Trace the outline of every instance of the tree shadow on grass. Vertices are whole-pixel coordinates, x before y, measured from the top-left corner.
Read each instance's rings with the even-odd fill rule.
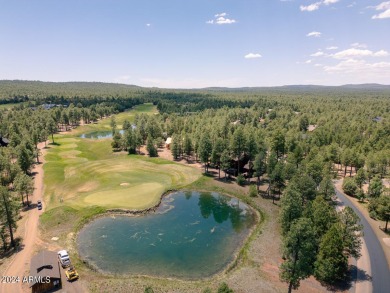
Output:
[[[53,142],[55,143],[52,142],[50,143],[49,144],[49,145],[60,146],[61,146],[61,144],[57,142]]]
[[[223,177],[219,178],[218,177],[214,178],[214,180],[224,183],[228,184],[232,184],[234,181],[230,178],[227,177],[226,179]]]
[[[204,173],[204,172],[201,174],[207,177],[214,178],[214,174],[213,176],[212,172],[208,171],[210,172]]]

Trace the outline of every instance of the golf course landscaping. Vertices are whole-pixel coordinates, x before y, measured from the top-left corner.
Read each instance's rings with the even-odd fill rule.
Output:
[[[104,129],[108,127],[106,120],[96,125],[82,126],[68,134],[58,135],[55,139],[55,145],[51,146],[46,156],[45,173],[45,193],[47,197],[49,209],[62,205],[76,207],[97,206],[105,208],[120,208],[134,210],[140,210],[156,205],[159,201],[162,193],[169,189],[174,189],[187,185],[200,177],[200,172],[195,169],[161,159],[150,159],[144,156],[134,155],[129,156],[125,153],[113,153],[111,147],[111,139],[92,140],[78,137],[79,133],[97,129]],[[142,106],[141,109],[123,113],[117,116],[118,121],[131,120],[136,112],[152,112],[155,108]]]
[[[45,175],[44,199],[46,204],[46,211],[42,216],[41,224],[44,231],[48,231],[56,227],[61,231],[64,227],[69,226],[81,225],[83,220],[109,209],[144,210],[158,204],[163,193],[168,190],[181,188],[200,178],[201,173],[198,169],[157,158],[152,159],[141,155],[129,155],[125,152],[113,153],[111,146],[111,139],[94,139],[80,138],[81,133],[110,130],[110,119],[104,119],[95,124],[81,126],[67,133],[58,134],[54,138],[54,144],[50,144],[46,153],[44,169]],[[126,119],[132,122],[136,114],[144,113],[153,114],[157,112],[153,104],[145,104],[115,116],[119,130]],[[52,235],[61,237],[61,235]]]
[[[116,269],[110,270],[113,274],[104,274],[105,269],[96,271],[96,267],[102,268],[104,264],[96,266],[96,262],[88,257],[89,253],[79,256],[80,247],[77,235],[81,231],[85,231],[96,218],[106,219],[112,217],[113,222],[122,217],[106,212],[117,211],[144,212],[159,205],[163,195],[172,190],[200,190],[234,195],[243,200],[241,188],[221,184],[207,176],[202,176],[201,169],[161,158],[150,158],[145,155],[130,155],[126,152],[113,152],[111,146],[112,138],[86,138],[84,134],[111,131],[110,120],[106,118],[94,124],[82,125],[68,132],[63,132],[54,136],[54,141],[47,145],[44,158],[44,198],[45,211],[40,218],[40,226],[41,238],[54,250],[66,248],[81,277],[81,281],[87,280],[90,291],[100,290],[101,286],[112,286],[115,279],[115,286],[122,288],[124,279],[120,275],[127,274],[134,275],[125,286],[138,287],[133,281],[139,280],[140,275],[151,275],[165,277],[177,277],[187,279],[209,277],[225,268],[229,269],[236,265],[236,256],[240,255],[239,259],[246,260],[248,248],[247,244],[240,248],[242,244],[253,229],[258,233],[259,225],[258,217],[247,226],[239,237],[226,230],[225,235],[234,241],[224,240],[213,249],[229,251],[224,258],[220,257],[208,274],[202,275],[202,269],[193,274],[189,271],[185,275],[169,272],[148,271],[140,262],[140,269],[123,268],[123,272]],[[221,210],[225,213],[223,221],[236,221],[245,216],[229,210],[218,205],[214,207],[217,213],[212,216],[218,223],[210,222],[211,227],[204,229],[205,235],[215,236],[220,224]],[[136,114],[144,113],[150,115],[157,112],[153,104],[144,104],[115,116],[118,130],[122,128],[123,121],[127,120],[132,123]],[[169,288],[178,284],[174,279],[168,283],[162,279],[142,277],[142,284],[150,284],[154,286]],[[186,234],[181,236],[192,245],[199,245],[195,238],[200,242],[200,233],[197,229],[189,240]],[[189,219],[181,229],[189,233],[188,227],[198,223],[199,219]],[[204,287],[204,280],[190,284],[195,288]],[[202,240],[205,247],[196,253],[210,250],[208,242]],[[199,267],[210,266],[206,257],[203,263],[199,262]],[[98,241],[109,239],[106,235],[98,235]],[[210,278],[206,283],[212,287],[217,285]],[[150,258],[146,267],[152,266]],[[163,231],[156,234],[161,238]],[[227,197],[222,202],[230,201]],[[174,213],[167,212],[175,218]],[[196,210],[199,206],[195,201]],[[168,232],[171,225],[167,224]],[[179,283],[184,286],[189,283]],[[100,279],[103,273],[104,280]],[[182,209],[177,206],[177,211]],[[181,222],[177,220],[171,223]]]

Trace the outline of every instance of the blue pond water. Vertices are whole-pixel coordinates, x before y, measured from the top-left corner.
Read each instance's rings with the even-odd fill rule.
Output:
[[[99,139],[112,138],[113,134],[112,135],[112,131],[94,131],[96,132],[91,132],[83,134],[80,135],[81,138],[95,139]],[[124,134],[124,130],[119,130],[119,133],[123,135]],[[134,130],[136,127],[135,125],[131,125],[131,126]]]
[[[94,132],[86,133],[81,135],[80,137],[82,138],[95,139],[99,139],[112,138],[113,134],[112,135],[112,131],[96,131]],[[119,133],[123,134],[124,132],[124,130],[119,130]]]
[[[210,276],[220,271],[233,260],[235,254],[243,240],[247,237],[255,221],[255,215],[249,207],[238,200],[215,193],[181,192],[176,192],[165,197],[156,212],[141,216],[134,217],[118,216],[109,216],[96,219],[84,227],[80,232],[77,239],[78,248],[80,256],[99,270],[112,273],[137,275],[141,274],[168,277],[175,277],[187,279],[196,279]]]

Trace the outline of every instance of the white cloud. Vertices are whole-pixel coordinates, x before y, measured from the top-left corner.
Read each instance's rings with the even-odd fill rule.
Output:
[[[300,8],[301,11],[306,11],[310,12],[313,11],[318,10],[321,4],[321,2],[317,2],[312,4],[311,4],[307,6],[305,6],[301,5]]]
[[[357,60],[352,58],[350,59],[344,60],[336,65],[332,66],[324,66],[324,71],[331,73],[342,73],[346,74],[357,73],[364,73],[365,76],[369,74],[374,75],[390,75],[390,62],[386,62],[370,63],[364,60]]]
[[[385,57],[389,56],[389,53],[388,52],[384,50],[381,50],[376,52],[372,55],[375,57]]]
[[[352,42],[351,47],[360,48],[367,48],[367,45],[366,44],[362,44],[357,42],[354,43],[353,44]]]
[[[349,48],[351,49],[344,50],[336,53],[332,55],[333,58],[338,59],[348,59],[355,58],[374,57],[385,57],[389,55],[389,54],[386,50],[381,50],[376,52],[370,51],[372,50],[363,49]]]
[[[149,27],[152,25],[149,23],[147,23],[146,26]]]
[[[312,4],[306,6],[302,5],[300,6],[300,10],[303,11],[311,12],[319,9],[321,5],[328,5],[326,6],[339,2],[339,0],[321,0],[323,1],[316,2]]]
[[[238,22],[234,19],[226,18],[227,14],[228,13],[222,12],[224,13],[215,14],[213,20],[209,20],[205,22],[208,24],[216,24],[220,25],[227,24],[232,24]]]
[[[326,55],[323,53],[325,52],[319,51],[317,52],[310,55],[310,56],[314,57],[318,57]]]
[[[336,50],[339,48],[336,46],[331,46],[326,48],[328,50]]]
[[[377,10],[381,10],[390,9],[390,1],[386,1],[388,2],[383,2],[376,6],[375,9]]]
[[[252,59],[261,58],[262,56],[261,54],[257,53],[250,53],[244,56],[244,58],[248,59]]]
[[[390,9],[387,9],[387,10],[379,14],[373,16],[372,19],[379,19],[390,18]]]
[[[231,24],[236,23],[236,20],[227,18],[220,16],[222,17],[217,18],[215,22],[217,24]]]
[[[309,33],[305,36],[310,37],[320,37],[322,33],[320,32],[314,31]]]
[[[333,4],[339,2],[339,0],[324,0],[323,3],[323,4],[328,5]]]
[[[390,18],[390,1],[386,1],[388,2],[383,2],[373,8],[378,11],[382,11],[382,10],[384,11],[380,13],[372,16],[372,19],[379,19]]]
[[[305,64],[309,64],[313,62],[312,61],[310,58],[309,60],[305,61]]]

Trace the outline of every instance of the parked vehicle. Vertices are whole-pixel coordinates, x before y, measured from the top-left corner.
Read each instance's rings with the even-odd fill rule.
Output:
[[[66,250],[60,250],[62,251],[58,251],[58,255],[59,261],[62,267],[64,268],[70,266],[71,263],[70,260],[69,256]]]
[[[37,206],[38,210],[41,210],[42,208],[42,204],[41,200],[38,200],[37,202]]]
[[[65,272],[66,277],[68,281],[73,281],[79,278],[79,275],[74,267],[75,266],[70,266]]]

